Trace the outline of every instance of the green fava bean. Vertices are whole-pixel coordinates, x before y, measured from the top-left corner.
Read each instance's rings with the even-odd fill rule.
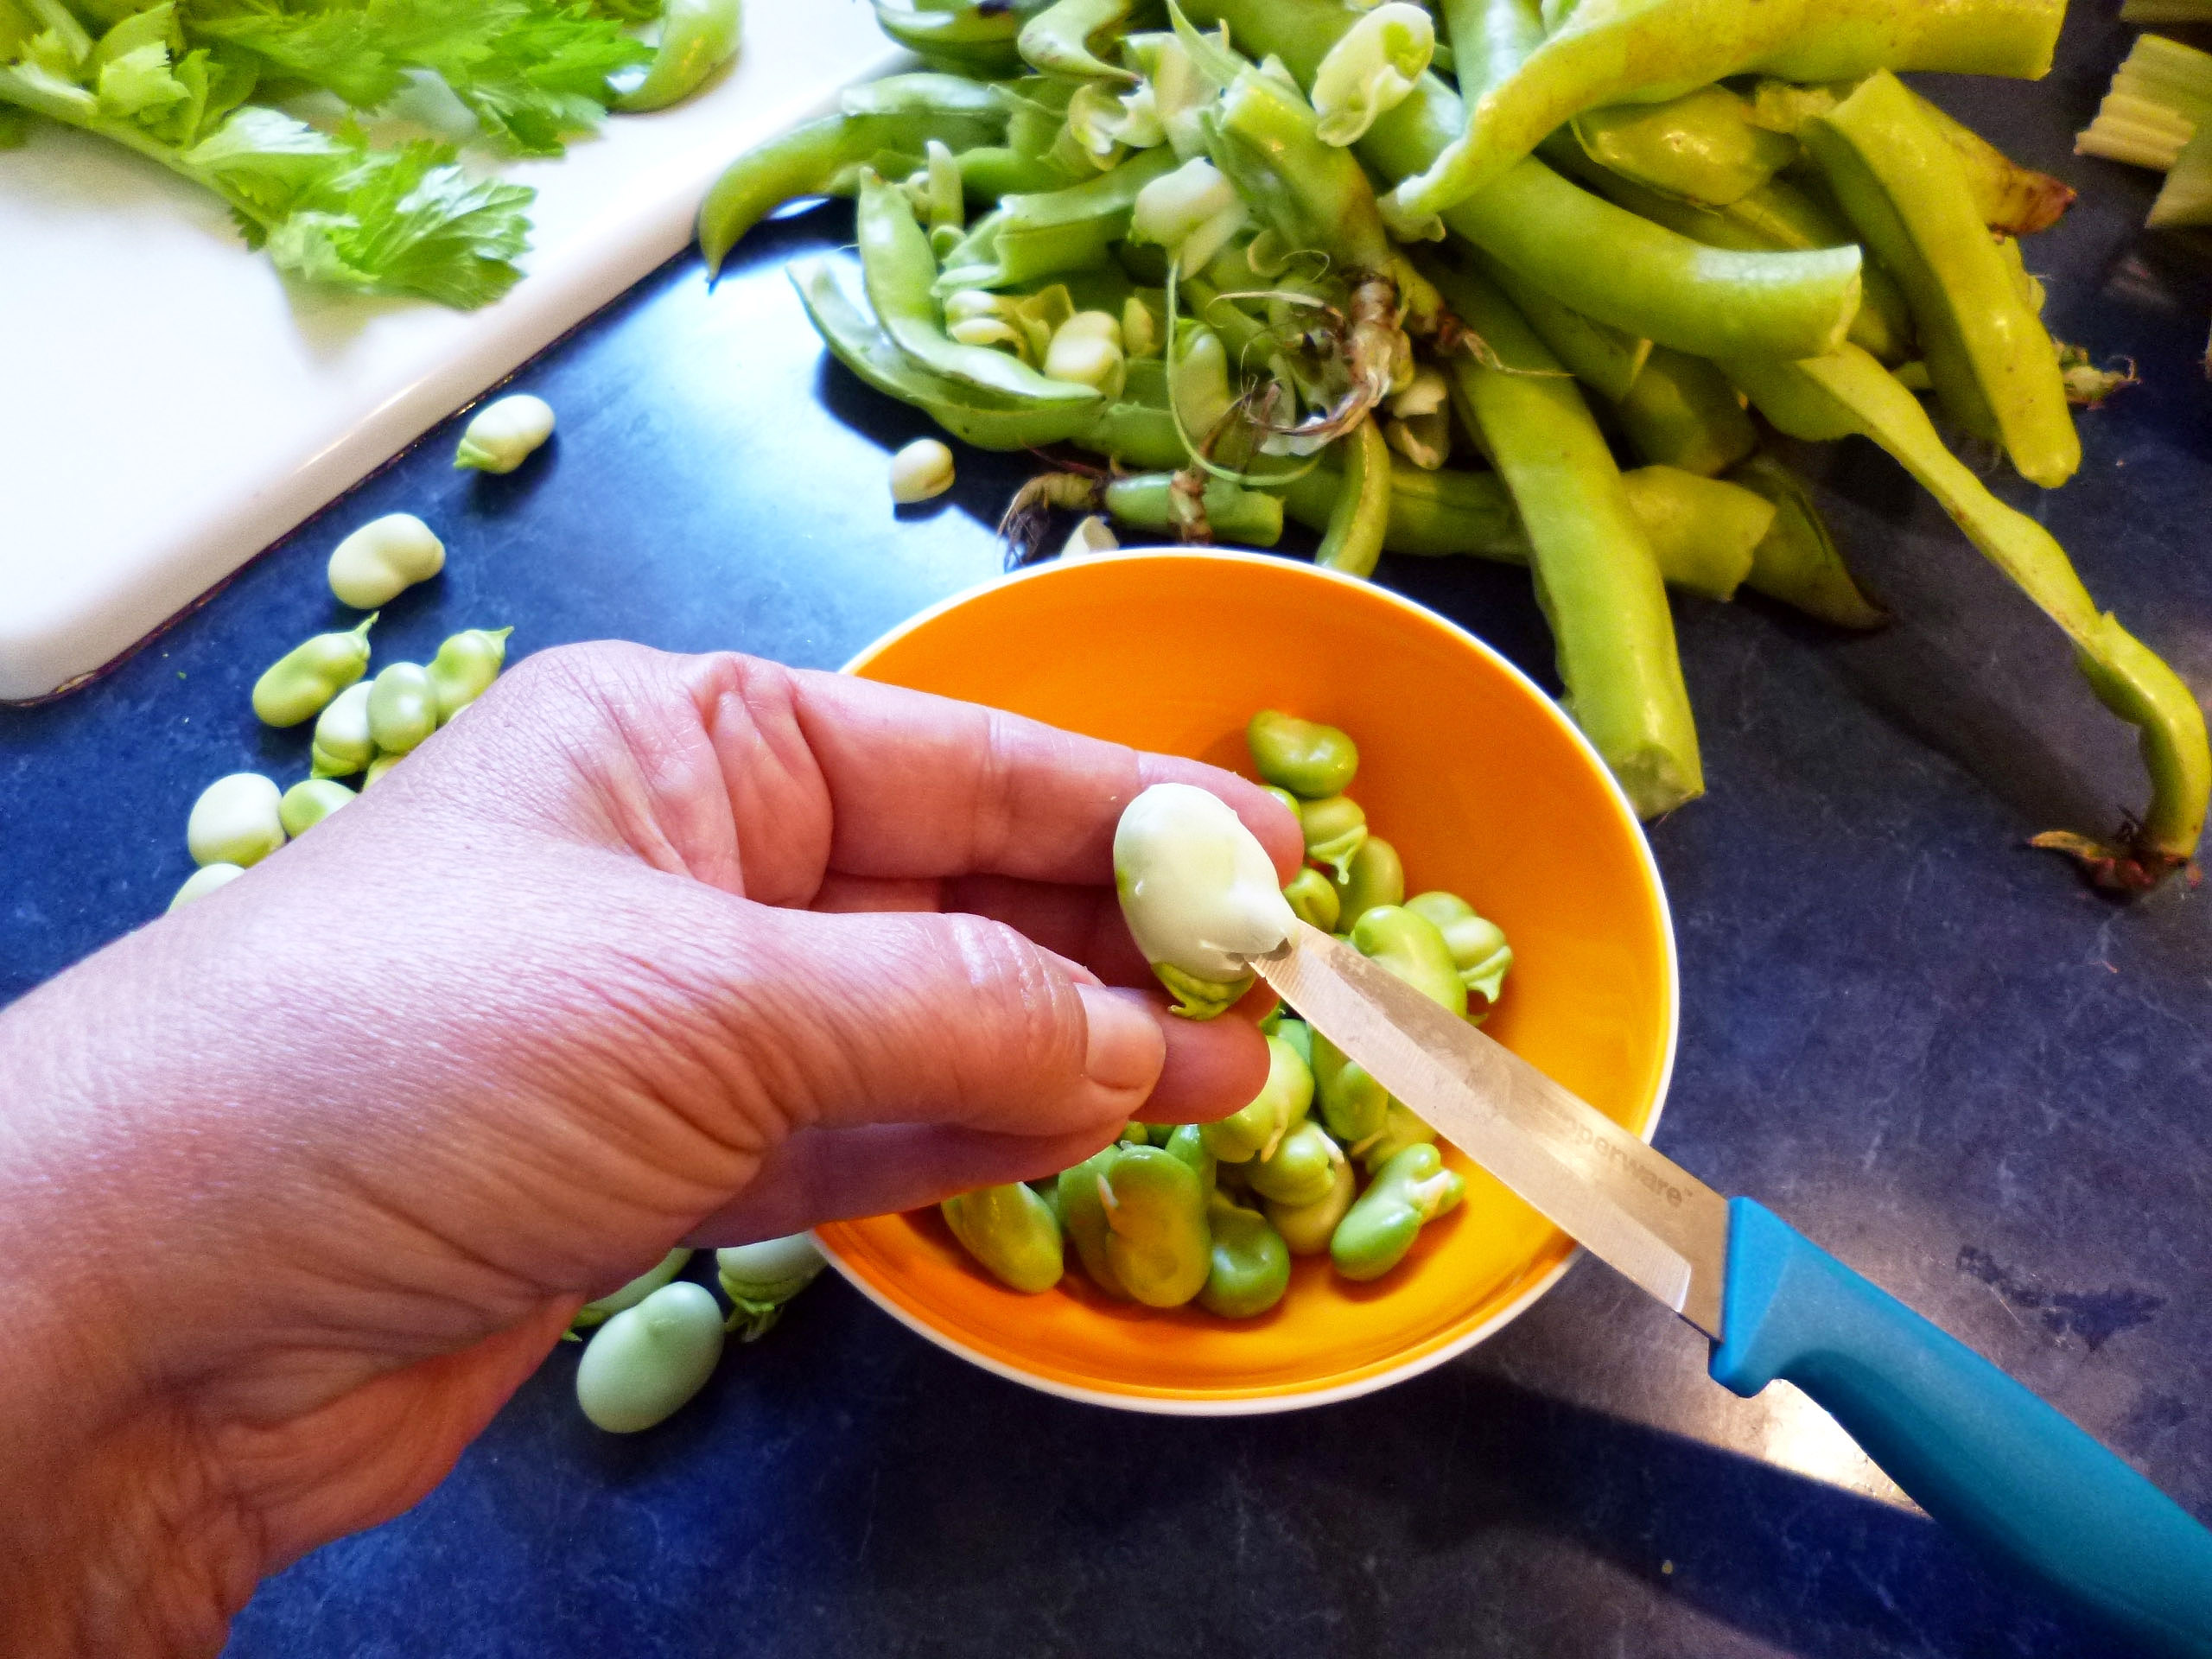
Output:
[[[1078,1260],[1088,1275],[1103,1294],[1118,1300],[1131,1300],[1131,1292],[1124,1286],[1107,1251],[1109,1233],[1103,1193],[1106,1173],[1127,1148],[1116,1143],[1061,1173],[1058,1181],[1058,1207],[1065,1239],[1075,1245]]]
[[[376,746],[369,729],[368,706],[373,685],[359,682],[340,692],[317,716],[311,749],[311,775],[319,778],[340,778],[359,773],[375,758]]]
[[[1410,1249],[1423,1226],[1457,1205],[1464,1195],[1463,1177],[1443,1166],[1440,1154],[1433,1145],[1418,1145],[1403,1149],[1379,1171],[1367,1191],[1355,1201],[1332,1237],[1331,1256],[1339,1274],[1360,1282],[1378,1278],[1397,1265]]]
[[[1366,912],[1351,928],[1350,938],[1354,948],[1453,1013],[1465,1016],[1467,1007],[1467,990],[1459,979],[1457,964],[1441,931],[1427,918],[1400,905],[1382,905]]]
[[[1470,998],[1470,1018],[1480,1017],[1497,999],[1505,976],[1515,957],[1502,927],[1478,915],[1466,899],[1446,891],[1430,891],[1406,899],[1406,908],[1429,919],[1442,933]],[[1473,1001],[1479,995],[1484,1007],[1478,1011]]]
[[[245,867],[227,862],[216,862],[201,867],[180,887],[167,907],[169,912],[194,902],[245,874]]]
[[[1311,1068],[1313,1061],[1314,1034],[1312,1027],[1301,1020],[1285,1015],[1280,1004],[1275,1011],[1275,1023],[1269,1033],[1289,1045]]]
[[[373,613],[352,631],[317,634],[285,654],[259,677],[251,693],[254,712],[265,724],[280,728],[295,726],[318,715],[342,691],[361,679],[371,654],[366,635],[378,616]]]
[[[1279,786],[1270,785],[1263,786],[1266,793],[1275,798],[1296,817],[1301,810],[1301,803],[1299,798],[1290,791]]]
[[[378,782],[404,759],[405,755],[391,753],[379,753],[371,760],[365,771],[360,788],[364,791]]]
[[[189,816],[187,832],[188,846],[196,865],[226,863],[248,868],[283,845],[286,838],[280,811],[282,793],[273,780],[259,774],[244,772],[228,775],[210,785],[195,801]]]
[[[1211,1255],[1204,1190],[1196,1173],[1186,1165],[1161,1148],[1141,1147],[1122,1150],[1105,1173],[1101,1197],[1107,1224],[1106,1255],[1120,1282],[1137,1302],[1154,1307],[1179,1307],[1194,1299],[1207,1281]]]
[[[441,726],[487,689],[503,667],[507,639],[513,630],[510,627],[493,631],[473,629],[454,634],[443,641],[426,671],[434,694],[437,720]]]
[[[1306,1121],[1287,1132],[1271,1154],[1254,1162],[1248,1173],[1252,1190],[1264,1198],[1294,1207],[1317,1202],[1327,1195],[1334,1179],[1334,1169],[1346,1161],[1341,1149],[1318,1122]]]
[[[810,1233],[802,1232],[716,1250],[717,1281],[734,1306],[724,1329],[739,1332],[743,1341],[754,1341],[779,1321],[783,1307],[807,1287],[826,1268],[826,1260]]]
[[[1436,1139],[1436,1130],[1394,1096],[1388,1101],[1382,1127],[1376,1134],[1355,1149],[1363,1166],[1371,1177],[1399,1154],[1414,1146],[1433,1144]]]
[[[645,1297],[671,1281],[693,1256],[692,1249],[679,1246],[669,1251],[658,1264],[607,1295],[585,1304],[571,1319],[570,1331],[595,1327],[618,1313],[639,1304]]]
[[[1351,737],[1338,728],[1269,709],[1255,714],[1247,728],[1247,744],[1262,780],[1309,801],[1341,795],[1357,772],[1359,754]]]
[[[292,785],[280,799],[279,817],[287,834],[296,838],[356,798],[355,791],[332,779],[310,779]]]
[[[1363,915],[1378,907],[1400,905],[1404,899],[1405,881],[1402,863],[1392,843],[1370,834],[1352,856],[1344,878],[1333,886],[1338,899],[1336,931],[1351,931]]]
[[[444,545],[423,521],[410,513],[392,513],[369,522],[344,538],[333,551],[327,573],[333,593],[343,604],[372,610],[394,598],[405,588],[437,575],[444,568]]]
[[[1295,1047],[1279,1036],[1268,1036],[1269,1073],[1261,1090],[1244,1108],[1227,1117],[1202,1126],[1201,1133],[1207,1149],[1222,1163],[1240,1164],[1270,1152],[1296,1122],[1302,1121],[1312,1102],[1313,1089],[1313,1073]]]
[[[1369,836],[1363,809],[1348,798],[1340,795],[1302,803],[1300,818],[1306,856],[1315,863],[1331,865],[1340,881],[1348,875],[1351,861]]]
[[[575,1383],[579,1404],[595,1426],[612,1433],[634,1433],[660,1423],[694,1396],[705,1383],[720,1357],[724,1342],[723,1315],[711,1292],[690,1281],[678,1281],[654,1291],[636,1306],[614,1315],[594,1335],[579,1364]]]
[[[1338,888],[1321,871],[1304,867],[1282,890],[1294,914],[1309,925],[1325,932],[1335,932],[1342,907]]]
[[[503,475],[515,470],[550,437],[556,422],[550,404],[529,393],[505,397],[484,407],[471,421],[458,444],[454,465],[456,469],[472,469]]]
[[[1058,1178],[1055,1176],[1027,1183],[1051,1211],[1056,1226],[1062,1226],[1062,1217],[1059,1207]]]
[[[1353,1202],[1357,1192],[1357,1179],[1348,1159],[1333,1166],[1329,1190],[1317,1201],[1305,1205],[1287,1205],[1268,1201],[1263,1207],[1268,1217],[1293,1255],[1316,1255],[1327,1253],[1334,1232]]]
[[[1340,1143],[1355,1147],[1370,1140],[1383,1129],[1390,1097],[1380,1083],[1318,1031],[1313,1037],[1315,1095],[1324,1124]]]
[[[435,690],[426,670],[420,664],[402,662],[391,664],[376,676],[368,702],[369,734],[381,754],[398,756],[410,753],[437,728],[438,715]]]
[[[1281,1300],[1289,1284],[1290,1255],[1285,1242],[1263,1214],[1240,1205],[1218,1194],[1209,1204],[1206,1215],[1210,1235],[1209,1268],[1198,1300],[1210,1312],[1226,1319],[1248,1319],[1267,1312]]]
[[[1172,1125],[1172,1132],[1159,1144],[1171,1155],[1184,1162],[1198,1176],[1203,1189],[1209,1194],[1214,1192],[1217,1183],[1217,1160],[1205,1145],[1201,1124]]]
[[[943,1216],[962,1245],[997,1279],[1016,1291],[1036,1294],[1053,1287],[1064,1274],[1062,1232],[1052,1209],[1027,1185],[1020,1182],[984,1188],[945,1199],[939,1206]]]

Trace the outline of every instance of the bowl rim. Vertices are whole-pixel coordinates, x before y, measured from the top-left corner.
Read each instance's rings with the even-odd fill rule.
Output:
[[[1647,1145],[1652,1142],[1669,1095],[1680,1038],[1681,983],[1675,931],[1667,892],[1648,838],[1620,785],[1587,737],[1552,696],[1502,653],[1452,619],[1379,583],[1284,556],[1238,550],[1146,545],[1086,556],[1073,564],[1057,559],[988,578],[936,602],[886,631],[849,658],[837,671],[854,675],[905,638],[986,594],[1103,560],[1220,560],[1299,572],[1301,578],[1345,584],[1449,632],[1521,686],[1563,733],[1597,774],[1630,830],[1638,862],[1656,902],[1663,948],[1666,1007],[1664,1053],[1649,1116],[1638,1134]],[[1535,1305],[1586,1252],[1577,1241],[1559,1262],[1486,1320],[1452,1340],[1395,1364],[1381,1366],[1345,1382],[1322,1388],[1276,1387],[1232,1394],[1170,1394],[1088,1388],[1039,1375],[976,1350],[895,1302],[846,1260],[817,1227],[811,1235],[831,1266],[868,1300],[933,1344],[1002,1378],[1068,1401],[1157,1415],[1225,1417],[1267,1414],[1323,1406],[1361,1396],[1424,1374],[1487,1340]]]

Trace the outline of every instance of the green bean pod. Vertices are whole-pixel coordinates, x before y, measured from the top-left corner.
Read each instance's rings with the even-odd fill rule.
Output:
[[[571,1332],[599,1326],[614,1314],[633,1306],[675,1278],[693,1256],[693,1249],[680,1246],[671,1249],[656,1265],[607,1295],[585,1304],[571,1319]]]
[[[2166,664],[2096,606],[2062,548],[2041,524],[2000,501],[1944,446],[1918,400],[1869,355],[1849,346],[1832,356],[1801,362],[1745,361],[1723,365],[1767,418],[1789,435],[1819,442],[1859,433],[1882,447],[1924,486],[1981,551],[2061,627],[2075,647],[2077,666],[2104,707],[2136,728],[2153,791],[2142,821],[2110,843],[2058,831],[2040,842],[2082,859],[2092,880],[2125,892],[2147,889],[2192,861],[2212,794],[2212,747],[2208,746],[2203,711],[2186,683]]]
[[[1635,339],[1615,328],[1586,317],[1556,299],[1513,268],[1476,250],[1475,256],[1480,269],[1504,292],[1549,351],[1580,380],[1616,404],[1629,395],[1655,349],[1649,339]]]
[[[1281,1300],[1288,1286],[1290,1255],[1284,1241],[1263,1213],[1238,1205],[1225,1195],[1215,1194],[1209,1201],[1206,1215],[1209,1234],[1208,1274],[1198,1300],[1208,1311],[1225,1319],[1249,1319],[1268,1311]]]
[[[251,697],[256,715],[267,725],[281,728],[296,725],[320,714],[341,692],[362,678],[371,654],[366,633],[378,618],[372,613],[351,631],[322,633],[311,638],[282,657],[257,678]]]
[[[1707,206],[1723,207],[1753,192],[1800,158],[1799,146],[1789,137],[1752,124],[1743,96],[1724,86],[1707,86],[1662,104],[1624,104],[1587,111],[1572,123],[1573,136],[1592,161],[1640,183]]]
[[[1364,578],[1371,575],[1387,543],[1393,516],[1393,465],[1382,431],[1370,413],[1343,442],[1345,457],[1341,489],[1329,514],[1314,559],[1316,565]]]
[[[1226,90],[1207,127],[1207,151],[1263,226],[1272,226],[1294,249],[1316,249],[1327,255],[1332,266],[1355,281],[1354,274],[1386,272],[1393,254],[1370,182],[1351,150],[1321,139],[1318,118],[1302,96],[1257,69],[1246,68]]]
[[[1040,74],[1133,81],[1139,79],[1133,72],[1102,60],[1092,52],[1090,41],[1126,22],[1133,8],[1133,0],[1058,0],[1022,23],[1016,40],[1018,54],[1028,66]]]
[[[370,734],[380,753],[398,757],[410,752],[435,731],[439,724],[436,693],[427,671],[421,664],[395,662],[379,672],[372,684],[367,711]]]
[[[738,46],[741,17],[741,0],[666,0],[661,13],[660,33],[653,58],[639,83],[619,97],[613,107],[630,114],[664,109],[693,93],[712,73],[734,55]]]
[[[1262,490],[1246,489],[1223,479],[1208,477],[1198,498],[1202,526],[1208,539],[1267,549],[1281,539],[1283,505],[1279,498]],[[1129,528],[1154,532],[1182,532],[1192,527],[1177,505],[1177,474],[1139,474],[1109,480],[1103,491],[1104,507],[1116,522]]]
[[[976,3],[912,6],[873,0],[878,26],[887,37],[917,54],[932,66],[972,74],[995,76],[1018,73],[1022,67],[1018,44],[1020,31],[1039,6],[1024,1],[979,0]]]
[[[655,1426],[683,1406],[704,1386],[721,1355],[724,1341],[722,1313],[709,1290],[686,1280],[658,1288],[636,1306],[615,1314],[593,1335],[578,1365],[575,1387],[580,1405],[591,1422],[609,1433],[634,1433]]]
[[[1319,1200],[1302,1205],[1289,1205],[1269,1202],[1263,1205],[1263,1211],[1292,1255],[1317,1255],[1327,1252],[1332,1235],[1353,1201],[1358,1186],[1351,1162],[1345,1159],[1332,1165],[1330,1188]]]
[[[1758,435],[1727,379],[1711,362],[1662,347],[1655,347],[1642,372],[1612,411],[1630,446],[1643,461],[1714,477],[1751,454],[1757,446]]]
[[[1774,505],[1764,496],[1735,484],[1663,466],[1652,466],[1622,474],[1632,511],[1649,537],[1664,576],[1671,587],[1724,602],[1731,599],[1755,569],[1758,548],[1770,532],[1776,518]]]
[[[1186,1164],[1161,1149],[1147,1147],[1122,1149],[1105,1172],[1101,1196],[1107,1227],[1105,1254],[1117,1279],[1136,1301],[1153,1307],[1177,1307],[1195,1299],[1205,1285],[1211,1266],[1211,1243],[1206,1218],[1206,1198],[1198,1177]]]
[[[2000,441],[2022,475],[2048,489],[2066,481],[2079,467],[2082,450],[2056,360],[2056,350],[1984,226],[1958,153],[1929,122],[1917,99],[1891,74],[1872,74],[1830,112],[1807,124],[1806,143],[1867,246],[1905,289],[1936,393],[1949,416],[1970,434]]]
[[[1770,526],[1754,548],[1747,583],[1753,590],[1839,626],[1866,630],[1881,625],[1888,616],[1863,593],[1835,544],[1804,483],[1784,463],[1763,453],[1751,457],[1729,472],[1728,481],[1761,496],[1777,509]]]
[[[1657,816],[1703,792],[1696,732],[1681,675],[1662,576],[1602,435],[1575,387],[1503,295],[1481,277],[1439,266],[1428,271],[1456,310],[1489,344],[1497,367],[1462,356],[1451,365],[1459,406],[1490,451],[1529,532],[1539,598],[1552,626],[1569,709],[1611,768],[1640,816]]]
[[[1379,1169],[1367,1191],[1353,1203],[1331,1239],[1331,1255],[1337,1270],[1349,1279],[1363,1282],[1382,1277],[1404,1259],[1425,1225],[1457,1205],[1464,1196],[1465,1179],[1444,1166],[1433,1145],[1416,1145],[1401,1150]]]
[[[1061,1230],[1049,1205],[1027,1185],[1018,1182],[980,1189],[944,1199],[939,1211],[957,1239],[976,1261],[1008,1287],[1028,1294],[1052,1289],[1063,1276],[1064,1264]]]
[[[1349,734],[1335,726],[1305,720],[1274,709],[1262,709],[1250,717],[1245,734],[1247,749],[1262,779],[1302,800],[1318,800],[1342,794],[1357,773],[1359,758],[1357,745]]]
[[[512,626],[492,631],[472,628],[446,638],[425,671],[432,688],[438,721],[442,726],[488,689],[504,664],[506,641],[512,631]]]

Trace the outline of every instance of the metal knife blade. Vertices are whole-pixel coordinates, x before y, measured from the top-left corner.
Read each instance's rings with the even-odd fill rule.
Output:
[[[1283,950],[1251,964],[1305,1019],[1453,1144],[1581,1244],[1714,1339],[1719,1339],[1729,1211],[1722,1197],[1493,1039],[1338,940],[1300,921]]]

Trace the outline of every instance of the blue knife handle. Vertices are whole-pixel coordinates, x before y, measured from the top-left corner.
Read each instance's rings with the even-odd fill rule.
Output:
[[[1814,1245],[1759,1204],[1732,1199],[1721,1332],[1709,1365],[1713,1379],[1747,1398],[1781,1376],[1827,1409],[1882,1469],[1930,1515],[2157,1652],[2212,1659],[2212,1532],[2063,1414],[1990,1363]]]

